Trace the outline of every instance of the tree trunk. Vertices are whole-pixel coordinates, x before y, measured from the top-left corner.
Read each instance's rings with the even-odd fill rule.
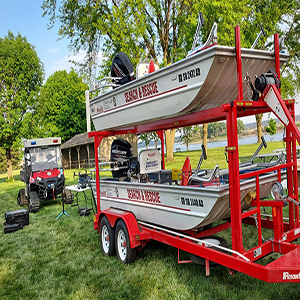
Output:
[[[205,147],[206,153],[207,151],[207,144],[208,128],[208,124],[206,123],[204,124],[203,125],[203,144]]]
[[[175,136],[175,129],[170,129],[172,130],[167,130],[165,131],[166,147],[166,153],[167,157],[166,161],[173,161],[173,152]]]
[[[188,139],[186,144],[187,146],[187,151],[189,151],[189,144]]]
[[[255,114],[257,125],[257,135],[258,139],[257,143],[260,143],[261,142],[262,132],[262,126],[261,128],[263,114],[257,114],[256,116]]]
[[[7,147],[6,152],[7,168],[8,180],[12,180],[11,179],[13,180],[13,174],[12,165],[11,154],[11,150],[12,149],[8,148]]]

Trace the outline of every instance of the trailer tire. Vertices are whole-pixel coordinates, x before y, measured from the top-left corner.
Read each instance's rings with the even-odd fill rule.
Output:
[[[204,237],[199,239],[205,241],[206,239],[208,243],[209,242],[213,244],[227,248],[228,248],[228,244],[226,240],[223,238],[215,236],[207,236],[209,237]],[[201,257],[194,254],[190,254],[190,257],[193,263],[194,263],[201,266],[205,266],[205,259]],[[221,252],[226,253],[226,251],[212,246],[207,245],[207,247]],[[212,261],[209,261],[209,265],[210,267],[217,266],[218,264]]]
[[[106,216],[105,216],[101,219],[100,226],[100,238],[101,250],[104,256],[111,256],[115,254],[115,242],[114,237],[115,239],[115,231],[110,224]]]
[[[119,220],[116,226],[115,239],[115,243],[117,256],[119,260],[120,261],[124,264],[134,262],[136,258],[136,250],[134,247],[133,250],[130,246],[130,242],[128,232],[126,225],[123,220]]]

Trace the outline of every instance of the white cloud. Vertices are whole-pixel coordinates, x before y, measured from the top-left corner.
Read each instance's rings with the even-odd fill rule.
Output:
[[[64,70],[65,70],[68,72],[70,71],[72,67],[75,68],[75,65],[70,61],[73,61],[77,63],[82,63],[84,60],[86,53],[85,51],[81,50],[78,54],[74,55],[75,54],[68,55],[70,56],[65,56],[61,59],[57,61],[54,61],[47,70],[46,72],[46,76],[48,77],[52,75],[55,71]]]
[[[48,53],[50,54],[54,54],[59,52],[60,51],[59,48],[53,48],[49,50]]]

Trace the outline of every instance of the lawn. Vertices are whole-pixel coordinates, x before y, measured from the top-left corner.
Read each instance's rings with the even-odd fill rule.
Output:
[[[138,253],[136,261],[128,265],[121,264],[116,257],[104,257],[100,251],[99,237],[93,228],[93,214],[83,217],[79,216],[76,207],[71,208],[70,217],[64,215],[57,219],[62,210],[62,206],[58,199],[42,203],[40,211],[35,214],[30,213],[30,224],[23,229],[11,234],[4,234],[3,227],[0,233],[0,299],[137,299],[277,299],[300,299],[300,290],[298,284],[284,283],[266,283],[240,273],[231,276],[227,268],[220,266],[211,269],[211,277],[205,277],[205,269],[193,264],[177,264],[177,250],[173,248],[157,242],[150,242],[143,251]],[[17,196],[19,188],[24,188],[24,184],[20,180],[16,170],[15,181],[11,183],[6,183],[6,174],[0,174],[0,216],[6,212],[21,208],[17,206]],[[203,162],[203,167],[214,167],[217,162],[222,167],[226,166],[224,148],[209,149],[207,161]],[[186,155],[190,156],[193,169],[198,165],[199,151],[188,152],[174,153],[174,162],[166,164],[167,168],[176,167],[181,168]],[[241,161],[251,157],[258,145],[240,146]],[[73,171],[65,171],[67,185],[76,183],[78,179],[73,177]],[[282,147],[282,143],[273,142],[261,152],[270,152],[274,149]],[[244,237],[246,245],[251,245],[253,238],[251,231]],[[185,253],[181,253],[183,259],[188,257]],[[80,204],[84,204],[83,198],[79,198]],[[67,212],[70,206],[66,205]]]

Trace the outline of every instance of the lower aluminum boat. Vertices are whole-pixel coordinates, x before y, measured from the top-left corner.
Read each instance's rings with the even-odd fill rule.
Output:
[[[100,204],[101,210],[112,208],[116,208],[132,212],[138,220],[147,222],[178,230],[185,230],[196,229],[212,223],[216,221],[230,217],[229,184],[212,185],[203,187],[195,186],[180,186],[161,184],[126,182],[117,181],[112,178],[105,178],[100,180]],[[255,178],[241,181],[241,206],[243,211],[251,207],[246,201],[245,198],[248,193],[253,194],[256,190]],[[272,186],[278,179],[277,173],[271,173],[260,177],[260,194],[262,198],[269,195]],[[96,181],[91,181],[92,192],[96,198]]]

